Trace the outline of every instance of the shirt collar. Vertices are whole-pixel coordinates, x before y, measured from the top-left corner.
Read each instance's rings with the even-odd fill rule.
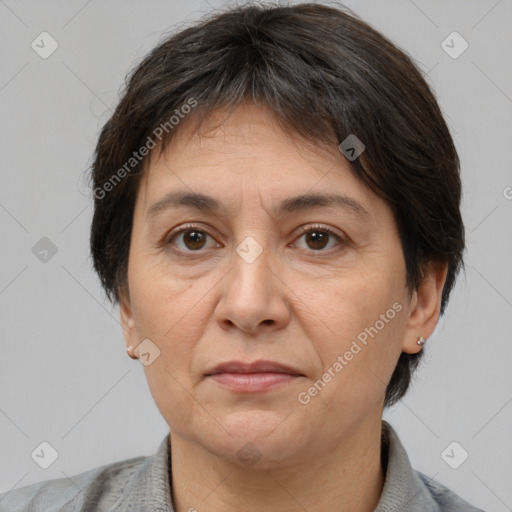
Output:
[[[381,454],[385,469],[385,478],[382,493],[375,512],[390,512],[400,510],[428,512],[437,512],[439,508],[426,486],[411,466],[408,456],[396,433],[389,423],[382,421],[382,431]],[[161,442],[156,453],[152,456],[145,459],[138,471],[133,474],[123,493],[123,497],[111,508],[111,512],[118,512],[148,510],[156,512],[175,512],[172,504],[169,471],[171,459],[170,446],[170,432]]]
[[[380,499],[374,512],[390,512],[400,510],[406,510],[410,512],[439,512],[438,506],[425,484],[420,478],[418,474],[412,467],[408,456],[394,429],[386,421],[382,421],[381,451],[383,460],[387,462],[384,484]]]
[[[112,512],[139,512],[143,510],[149,510],[153,512],[175,512],[172,505],[169,472],[171,458],[170,447],[170,434],[169,432],[161,442],[156,453],[144,460],[141,466],[132,476],[127,484],[122,496],[118,501],[110,510]]]

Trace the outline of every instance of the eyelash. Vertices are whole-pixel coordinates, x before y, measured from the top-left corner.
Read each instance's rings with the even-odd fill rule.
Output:
[[[201,226],[192,224],[188,224],[181,226],[164,238],[162,245],[171,247],[170,251],[180,254],[189,253],[191,254],[205,252],[201,249],[195,251],[189,250],[185,251],[180,249],[176,249],[172,247],[174,239],[184,232],[193,231],[197,231],[201,233],[205,233],[214,239],[214,236],[210,230]],[[318,224],[316,225],[306,226],[302,226],[299,228],[300,236],[311,232],[318,231],[326,233],[331,237],[334,237],[342,246],[346,243],[345,239],[326,226]],[[311,250],[309,251],[315,253],[330,252],[336,248],[332,248],[326,250],[322,249],[318,250]]]

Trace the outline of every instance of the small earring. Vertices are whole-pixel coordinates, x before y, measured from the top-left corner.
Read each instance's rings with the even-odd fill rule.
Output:
[[[136,360],[137,358],[132,350],[132,348],[134,347],[130,346],[126,348],[127,354],[128,352],[129,357]]]
[[[422,346],[426,343],[426,339],[425,339],[421,336],[420,336],[417,341],[417,344],[421,346]]]

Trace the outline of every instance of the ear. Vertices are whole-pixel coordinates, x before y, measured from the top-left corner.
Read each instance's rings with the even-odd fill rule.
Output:
[[[418,289],[413,292],[409,308],[409,320],[406,327],[402,350],[406,353],[413,354],[422,350],[421,346],[416,343],[420,336],[427,339],[431,336],[438,322],[440,314],[442,292],[446,279],[448,268],[448,263],[430,263],[426,269],[424,277]]]
[[[133,313],[129,296],[123,293],[120,297],[119,306],[120,304],[120,317],[122,330],[125,343],[127,350],[131,345],[134,349],[138,344],[135,323]]]

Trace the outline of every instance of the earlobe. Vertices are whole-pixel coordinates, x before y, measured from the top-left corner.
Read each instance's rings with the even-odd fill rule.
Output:
[[[128,298],[124,296],[122,296],[119,301],[121,326],[122,327],[123,335],[127,349],[135,344],[135,324],[132,310],[130,302]]]
[[[446,279],[448,267],[447,263],[430,263],[427,268],[423,280],[418,289],[414,291],[411,301],[411,306],[409,320],[405,331],[405,335],[402,348],[403,352],[410,354],[415,354],[421,351],[425,342],[432,334],[439,320],[441,304],[442,293]]]

